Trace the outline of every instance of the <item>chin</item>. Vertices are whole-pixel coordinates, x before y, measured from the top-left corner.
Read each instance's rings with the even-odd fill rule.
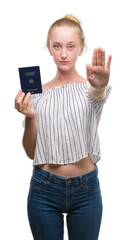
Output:
[[[61,66],[57,65],[58,68],[63,71],[67,71],[71,70],[74,66],[70,66],[64,65]]]

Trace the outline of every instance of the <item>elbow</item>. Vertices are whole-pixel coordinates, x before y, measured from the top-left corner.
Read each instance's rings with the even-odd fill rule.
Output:
[[[29,154],[26,150],[26,155],[32,160],[34,160],[34,154],[30,153]]]
[[[28,148],[25,144],[23,140],[22,143],[22,144],[27,156],[32,160],[34,160],[34,151],[33,153],[32,149]]]

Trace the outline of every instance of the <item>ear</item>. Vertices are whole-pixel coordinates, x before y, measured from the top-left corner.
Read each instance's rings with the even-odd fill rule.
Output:
[[[84,45],[82,45],[80,50],[79,55],[80,57],[82,54],[84,49]]]
[[[47,47],[51,56],[52,56],[51,50],[49,46],[47,44]]]

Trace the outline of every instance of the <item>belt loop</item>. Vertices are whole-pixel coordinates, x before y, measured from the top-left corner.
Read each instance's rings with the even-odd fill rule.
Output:
[[[83,180],[81,175],[79,176],[80,178],[80,185],[82,188],[83,182]]]
[[[49,175],[49,179],[47,180],[51,181],[52,177],[53,174],[51,172]]]

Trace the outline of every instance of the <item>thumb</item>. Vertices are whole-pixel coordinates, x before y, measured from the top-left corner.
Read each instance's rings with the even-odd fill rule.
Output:
[[[88,64],[86,64],[86,68],[89,70],[91,70],[91,66]]]
[[[91,66],[88,64],[86,64],[86,71],[87,77],[88,79],[91,73]]]

